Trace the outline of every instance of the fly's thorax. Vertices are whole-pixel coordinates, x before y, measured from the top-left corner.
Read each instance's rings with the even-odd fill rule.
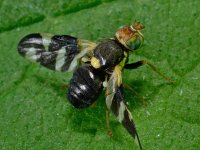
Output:
[[[108,39],[99,44],[94,50],[93,57],[91,59],[91,64],[94,68],[98,69],[102,69],[106,70],[110,68],[112,68],[121,62],[125,56],[124,54],[124,50],[121,44],[117,41],[113,39]]]

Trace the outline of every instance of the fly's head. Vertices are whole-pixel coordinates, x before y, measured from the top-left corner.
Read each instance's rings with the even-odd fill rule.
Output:
[[[133,50],[135,50],[139,48],[142,44],[144,40],[144,38],[141,32],[139,31],[145,28],[143,27],[145,26],[141,26],[139,22],[137,22],[133,24],[128,26],[124,26],[118,29],[118,30],[115,35],[118,41],[124,46],[128,49],[132,51]]]

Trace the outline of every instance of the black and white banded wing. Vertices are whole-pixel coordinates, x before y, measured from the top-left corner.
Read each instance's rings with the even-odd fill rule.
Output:
[[[53,35],[46,33],[34,33],[26,36],[19,42],[18,46],[18,50],[19,54],[28,59],[34,62],[36,62],[45,67],[52,70],[60,71],[64,72],[65,71],[73,71],[80,62],[80,59],[85,56],[90,54],[92,50],[96,47],[96,44],[86,40],[77,39],[77,38],[67,35]]]
[[[111,110],[118,120],[126,129],[134,139],[135,143],[139,145],[140,150],[142,150],[142,148],[136,129],[135,124],[134,124],[132,116],[124,100],[122,84],[121,83],[121,71],[114,71],[108,81],[106,92],[107,93],[106,100],[106,105],[109,111],[110,110]]]

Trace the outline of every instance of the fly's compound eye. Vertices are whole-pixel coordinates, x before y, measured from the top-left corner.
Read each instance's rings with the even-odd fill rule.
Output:
[[[137,22],[129,26],[125,26],[121,28],[120,27],[116,33],[116,37],[121,44],[125,47],[130,50],[135,50],[139,48],[142,44],[144,40],[142,33],[139,31],[145,28],[139,24],[141,23]]]
[[[142,45],[143,41],[143,37],[139,34],[138,34],[134,36],[129,39],[125,42],[126,46],[131,50],[136,50],[137,49]]]

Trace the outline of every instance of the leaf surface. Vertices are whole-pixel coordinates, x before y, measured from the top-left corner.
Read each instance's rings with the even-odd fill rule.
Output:
[[[175,84],[169,84],[152,71],[146,66],[140,68],[136,70],[123,71],[123,81],[131,86],[136,90],[138,94],[143,96],[147,106],[143,105],[140,98],[126,89],[125,94],[126,100],[133,115],[138,132],[144,149],[152,150],[159,149],[166,150],[170,149],[179,150],[185,149],[192,150],[200,149],[200,75],[200,51],[199,46],[200,32],[199,28],[200,22],[200,3],[198,0],[188,1],[184,0],[180,1],[174,0],[164,1],[160,0],[154,1],[146,0],[142,1],[136,0],[90,0],[87,2],[75,0],[68,1],[60,0],[55,1],[37,0],[17,0],[13,1],[9,0],[0,0],[0,101],[0,149],[68,149],[72,150],[79,149],[86,150],[90,149],[121,150],[133,149],[135,147],[131,137],[122,126],[118,123],[114,117],[111,117],[111,126],[113,130],[113,138],[108,138],[105,122],[105,110],[104,108],[105,98],[103,94],[98,98],[97,107],[83,110],[76,110],[66,100],[66,90],[62,87],[69,82],[72,74],[61,73],[51,71],[29,62],[19,56],[16,49],[19,41],[22,37],[30,33],[39,32],[47,32],[55,34],[66,34],[93,41],[98,42],[105,38],[109,38],[113,36],[118,27],[131,23],[135,21],[140,21],[145,27],[143,33],[145,38],[145,42],[142,48],[130,56],[130,61],[133,62],[143,59],[147,59],[157,67],[161,72],[175,80]]]

